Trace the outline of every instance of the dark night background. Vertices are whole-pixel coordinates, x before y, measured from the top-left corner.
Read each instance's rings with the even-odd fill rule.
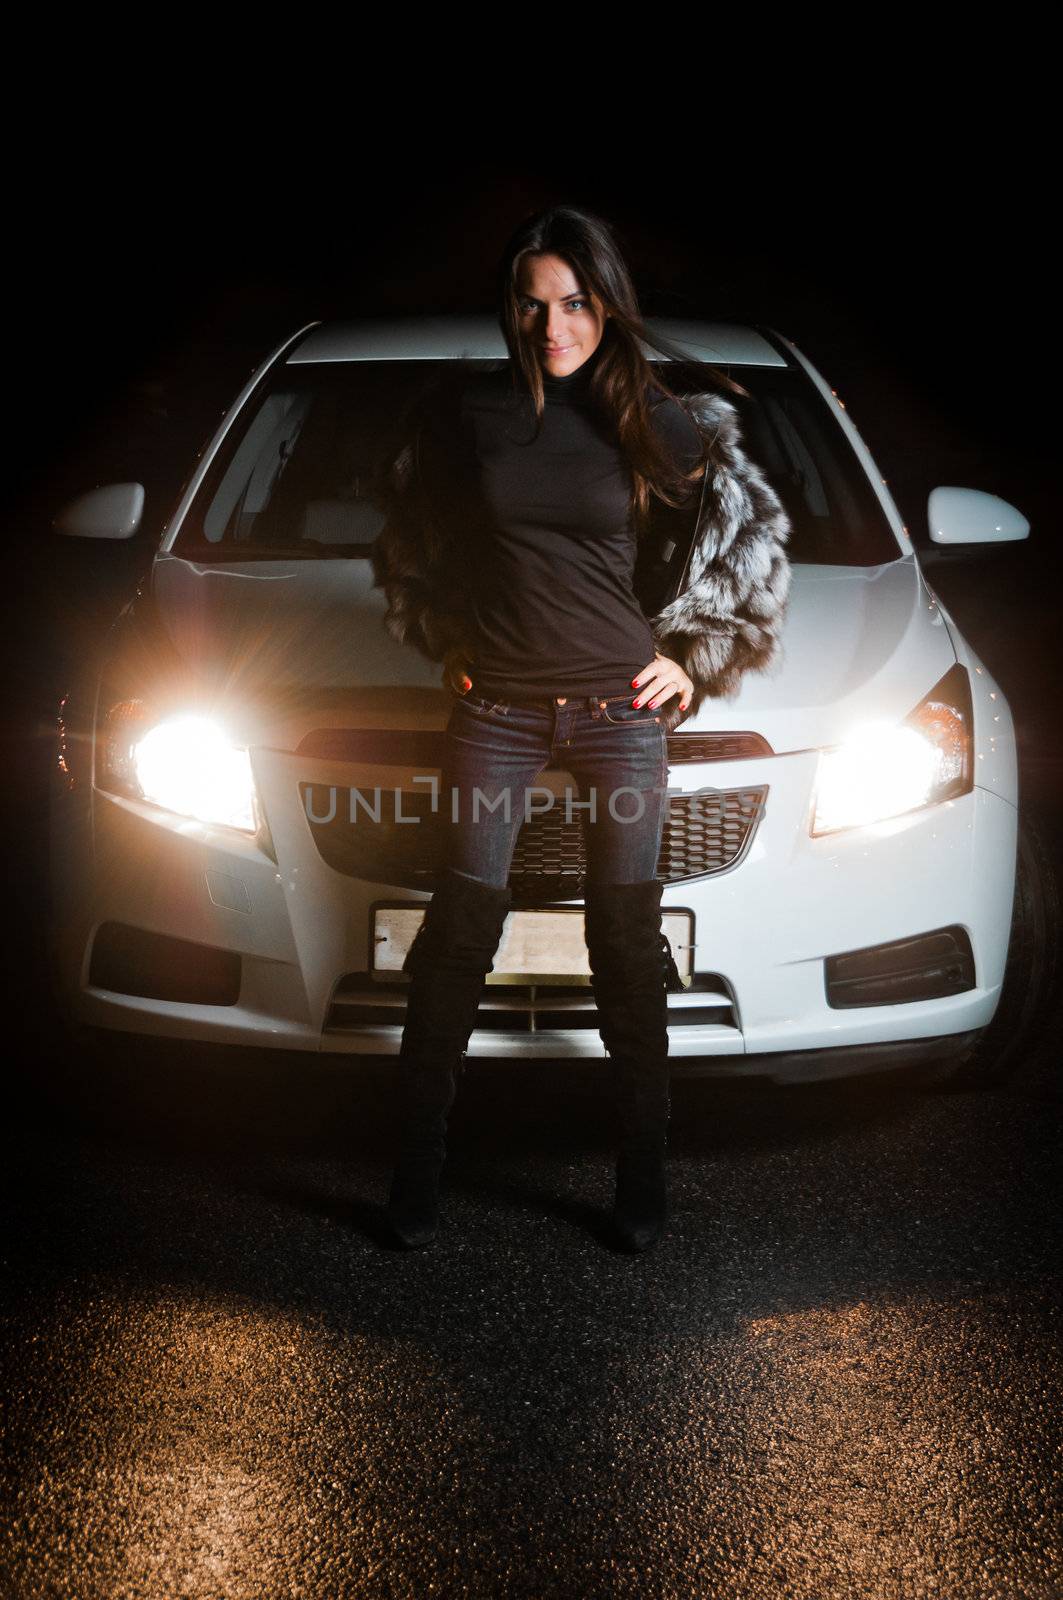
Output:
[[[44,1509],[10,1544],[63,1592],[76,1567],[52,1531],[144,1561],[203,1539],[231,1467],[237,1532],[245,1484],[274,1486],[227,1549],[249,1586],[193,1593],[426,1593],[426,1575],[456,1581],[438,1552],[476,1533],[483,1593],[722,1593],[681,1572],[677,1588],[634,1587],[647,1551],[708,1550],[706,1528],[722,1527],[730,1580],[754,1595],[1051,1595],[1052,1342],[1058,1328],[1051,1236],[1059,1197],[1050,1094],[907,1098],[855,1084],[755,1095],[682,1088],[676,1122],[684,1188],[671,1252],[635,1269],[587,1243],[582,1198],[607,1171],[584,1079],[534,1071],[477,1080],[464,1111],[448,1240],[413,1265],[372,1249],[349,1223],[348,1195],[381,1179],[375,1129],[353,1078],[315,1062],[265,1068],[253,1087],[162,1052],[162,1073],[111,1079],[86,1130],[69,1120],[53,1142],[38,938],[44,895],[44,783],[66,671],[143,573],[194,459],[252,370],[288,335],[313,319],[492,310],[492,269],[509,231],[531,209],[566,200],[600,212],[618,228],[647,315],[760,321],[793,339],[845,402],[897,501],[931,583],[1007,696],[1019,732],[1021,792],[1063,847],[1063,769],[1056,755],[1063,659],[1059,601],[1057,173],[1035,39],[988,39],[978,70],[962,51],[931,73],[920,39],[886,89],[871,88],[866,46],[847,45],[846,99],[795,78],[785,106],[744,55],[742,91],[655,85],[634,115],[617,101],[576,128],[562,112],[598,65],[573,25],[542,50],[555,76],[529,103],[497,73],[467,135],[398,95],[372,118],[353,112],[367,76],[393,83],[400,40],[357,56],[327,119],[293,104],[290,80],[311,81],[326,45],[284,38],[265,93],[237,73],[162,87],[148,58],[137,103],[90,75],[76,102],[42,77],[34,121],[19,131],[8,170],[4,827],[8,907],[10,1208],[4,1266],[15,1265],[19,1307],[4,1324],[17,1405],[9,1491]],[[926,496],[939,483],[998,493],[1029,518],[1028,542],[946,562],[928,545]],[[75,493],[119,479],[147,486],[146,522],[128,544],[61,539],[50,520]],[[546,1587],[570,1530],[587,1555],[567,1590]],[[149,1463],[158,1501],[126,1489],[126,1458]],[[379,1537],[379,1590],[349,1580]],[[628,1587],[594,1588],[615,1557]],[[280,1556],[290,1516],[308,1542]],[[421,1587],[386,1587],[404,1561]],[[721,43],[708,78],[731,72]],[[536,1587],[520,1589],[523,1547]],[[910,1570],[878,1568],[912,1551]]]

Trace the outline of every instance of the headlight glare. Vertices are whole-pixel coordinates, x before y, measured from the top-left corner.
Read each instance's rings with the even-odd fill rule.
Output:
[[[971,699],[967,671],[957,662],[901,724],[875,723],[858,728],[841,746],[822,752],[817,777],[812,835],[879,822],[968,792],[973,784]]]
[[[821,762],[813,832],[821,832],[868,823],[903,813],[927,803],[935,784],[939,763],[935,748],[914,728],[869,725],[836,749],[824,752]]]
[[[112,704],[102,722],[98,780],[100,784],[151,802],[179,814],[254,834],[257,830],[256,797],[248,750],[234,743],[218,720],[201,714],[181,713],[160,717],[142,700],[122,700]]]
[[[253,779],[247,750],[233,745],[218,724],[208,718],[191,714],[173,717],[155,725],[134,745],[133,765],[143,797],[182,814],[251,832],[255,830]]]

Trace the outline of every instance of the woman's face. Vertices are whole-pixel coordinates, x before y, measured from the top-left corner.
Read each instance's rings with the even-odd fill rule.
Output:
[[[544,372],[554,376],[565,376],[577,370],[594,352],[601,340],[607,318],[597,297],[587,294],[574,270],[564,258],[551,254],[524,256],[519,264],[517,280],[518,306],[522,338],[530,344]]]

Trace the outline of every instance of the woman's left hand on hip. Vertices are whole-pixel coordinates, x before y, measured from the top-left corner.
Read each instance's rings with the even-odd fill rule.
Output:
[[[686,710],[695,685],[679,664],[667,657],[657,654],[652,662],[642,669],[632,681],[632,687],[637,691],[633,704],[658,707],[678,692],[680,698],[680,710]]]

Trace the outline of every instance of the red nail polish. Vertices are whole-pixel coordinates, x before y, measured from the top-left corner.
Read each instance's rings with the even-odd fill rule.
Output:
[[[632,687],[638,687],[637,678],[630,681]]]
[[[634,708],[640,706],[640,700],[636,698],[633,703]]]

